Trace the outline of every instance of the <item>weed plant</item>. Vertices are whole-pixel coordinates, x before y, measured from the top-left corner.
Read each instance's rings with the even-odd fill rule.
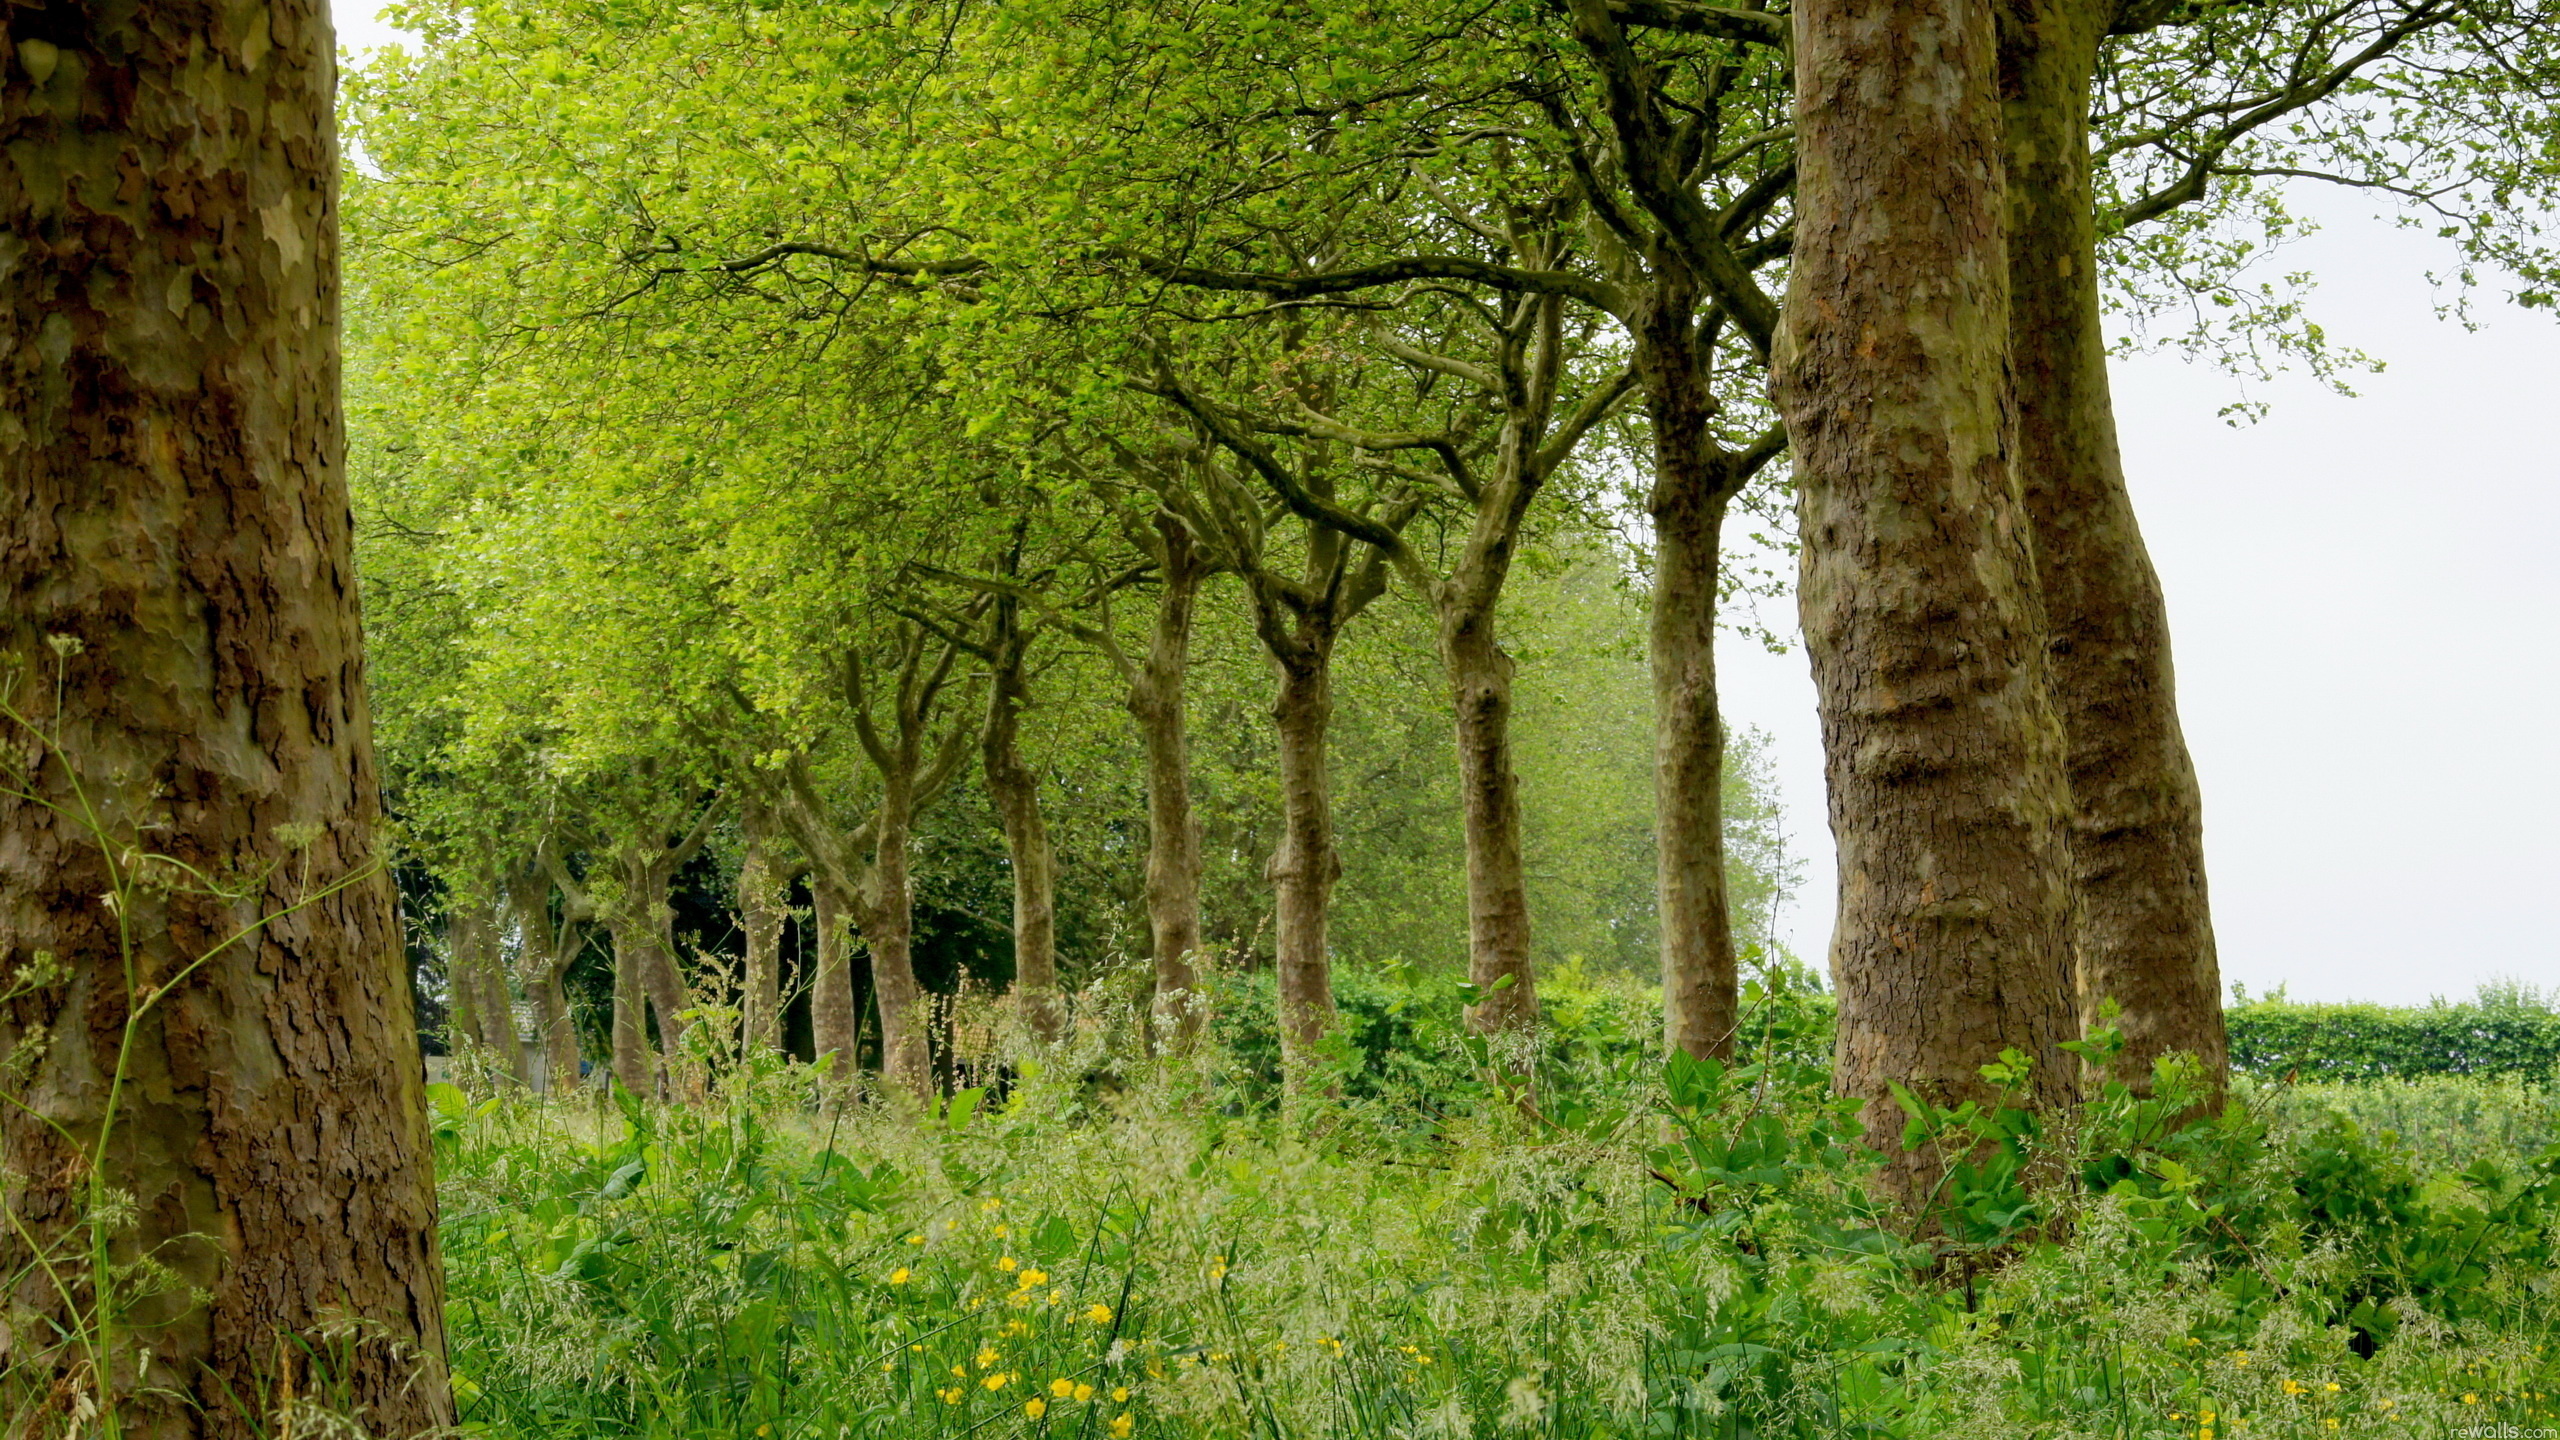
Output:
[[[1129,1015],[1089,1006],[1064,1048],[980,1057],[974,1087],[923,1114],[819,1074],[760,1060],[720,1075],[714,1100],[685,1107],[436,1094],[454,1376],[469,1427],[505,1437],[1411,1436],[1758,1437],[2410,1435],[2560,1423],[2550,1356],[2556,1153],[2468,1156],[2462,1170],[2426,1175],[2403,1145],[2347,1116],[2294,1113],[2244,1096],[2201,1121],[2190,1077],[2164,1069],[2149,1099],[2112,1084],[2078,1112],[2043,1123],[2006,1106],[1912,1111],[1909,1139],[1942,1150],[1949,1178],[1916,1228],[1868,1198],[1872,1154],[1798,1041],[1823,1019],[1783,994],[1759,996],[1759,1050],[1736,1063],[1651,1062],[1625,1047],[1534,1042],[1507,1056],[1453,1034],[1411,1035],[1404,1081],[1428,1073],[1433,1094],[1376,1074],[1348,1040],[1333,1078],[1294,1097],[1272,1094],[1224,1047],[1146,1060]],[[1477,1076],[1531,1072],[1528,1101]]]

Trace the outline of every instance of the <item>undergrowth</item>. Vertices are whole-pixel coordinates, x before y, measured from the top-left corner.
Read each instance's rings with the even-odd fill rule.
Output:
[[[1352,1080],[1357,1047],[1326,1095],[1272,1096],[1222,1047],[1178,1059],[1130,1059],[1127,1027],[1094,1026],[1063,1050],[977,1071],[998,1078],[921,1116],[766,1061],[727,1074],[711,1102],[676,1108],[435,1093],[453,1370],[467,1426],[497,1436],[1716,1436],[2396,1436],[2557,1424],[2550,1343],[2556,1153],[2465,1156],[2465,1169],[2424,1172],[2401,1142],[2347,1118],[2249,1092],[2201,1123],[2174,1066],[2148,1101],[2112,1084],[2078,1112],[2043,1125],[2014,1110],[1917,1111],[1910,1134],[1952,1161],[1931,1225],[1914,1231],[1868,1199],[1871,1154],[1787,1023],[1784,996],[1762,996],[1758,1050],[1738,1064],[1650,1062],[1632,1047],[1547,1045],[1505,1057],[1445,1036],[1446,1052],[1409,1057],[1437,1090]],[[1537,1081],[1526,1110],[1472,1078],[1526,1067]]]

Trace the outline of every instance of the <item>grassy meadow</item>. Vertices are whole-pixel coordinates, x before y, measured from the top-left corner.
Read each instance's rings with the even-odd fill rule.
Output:
[[[820,1438],[925,1436],[2218,1437],[2453,1435],[2472,1427],[2556,1425],[2553,1103],[2544,1084],[2458,1077],[2238,1088],[2218,1115],[2190,1123],[2176,1073],[2154,1101],[2108,1086],[2075,1115],[2041,1126],[2015,1111],[1917,1116],[1953,1162],[1927,1239],[1872,1206],[1853,1120],[1825,1091],[1820,997],[1756,991],[1747,1050],[1732,1066],[1654,1063],[1643,991],[1570,976],[1550,991],[1551,1028],[1532,1050],[1490,1054],[1458,1036],[1454,996],[1350,990],[1340,1064],[1320,1093],[1281,1095],[1238,1024],[1194,1055],[1149,1059],[1132,1008],[1089,995],[1070,1043],[1031,1059],[992,1011],[954,1016],[962,1088],[931,1118],[774,1063],[696,1070],[691,1105],[508,1097],[469,1083],[434,1090],[452,1362],[467,1428],[488,1435]],[[1528,1075],[1533,1100],[1516,1105],[1494,1075]],[[1250,1018],[1256,993],[1230,980],[1227,1009]]]

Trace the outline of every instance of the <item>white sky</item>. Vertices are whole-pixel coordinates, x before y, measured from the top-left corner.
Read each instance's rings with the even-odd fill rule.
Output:
[[[2258,991],[2284,985],[2295,998],[2421,1002],[2503,976],[2560,985],[2560,937],[2551,912],[2560,893],[2560,729],[2560,464],[2550,430],[2560,406],[2560,319],[2482,299],[2477,333],[2438,319],[2424,273],[2447,259],[2440,245],[2369,218],[2361,207],[2305,194],[2299,208],[2328,217],[2328,228],[2282,258],[2322,277],[2312,309],[2336,339],[2390,363],[2344,399],[2301,377],[2250,389],[2275,410],[2257,426],[2234,430],[2215,413],[2242,393],[2229,375],[2156,354],[2119,365],[2115,393],[2136,504],[2169,598],[2185,724],[2204,787],[2209,865],[2224,977]],[[1737,639],[1720,655],[1729,721],[1768,732],[1808,881],[1785,921],[1791,945],[1819,965],[1831,930],[1834,877],[1821,799],[1819,733],[1801,651],[1776,656]],[[360,0],[335,7],[341,47],[356,51],[399,40]]]
[[[2170,605],[2183,719],[2203,784],[2209,871],[2224,979],[2309,999],[2422,1003],[2434,994],[2460,999],[2494,976],[2560,983],[2553,826],[2560,815],[2560,641],[2560,467],[2550,430],[2560,402],[2560,318],[2482,297],[2476,334],[2436,318],[2425,271],[2446,266],[2444,248],[2334,200],[2306,194],[2300,206],[2328,224],[2280,261],[2321,277],[2311,308],[2335,340],[2389,362],[2349,399],[2298,377],[2249,391],[2275,410],[2257,426],[2234,430],[2215,415],[2242,392],[2227,374],[2156,354],[2118,365],[2114,383],[2131,487]],[[1812,693],[1801,652],[1773,657],[1737,640],[1719,652],[1731,721],[1769,731],[1810,876],[1788,922],[1789,943],[1817,965],[1827,952],[1834,892]]]

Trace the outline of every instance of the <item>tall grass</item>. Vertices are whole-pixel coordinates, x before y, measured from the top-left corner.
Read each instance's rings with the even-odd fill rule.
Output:
[[[2051,1128],[2013,1116],[1923,1117],[1966,1150],[1934,1233],[1915,1239],[1865,1199],[1868,1156],[1820,1073],[1772,1031],[1760,1056],[1733,1067],[1635,1065],[1609,1047],[1543,1046],[1535,1115],[1454,1081],[1420,1119],[1406,1094],[1268,1104],[1229,1055],[1134,1059],[1125,1023],[1093,1026],[1063,1053],[982,1057],[1001,1092],[969,1090],[931,1118],[768,1064],[730,1075],[714,1102],[676,1109],[437,1096],[454,1375],[469,1425],[498,1436],[2124,1436],[2407,1435],[2482,1424],[2557,1422],[2550,1343],[2554,1161],[2513,1151],[2428,1180],[2401,1146],[2286,1097],[2173,1131],[2162,1107],[2116,1091]],[[1414,1059],[1463,1077],[1466,1053]]]

